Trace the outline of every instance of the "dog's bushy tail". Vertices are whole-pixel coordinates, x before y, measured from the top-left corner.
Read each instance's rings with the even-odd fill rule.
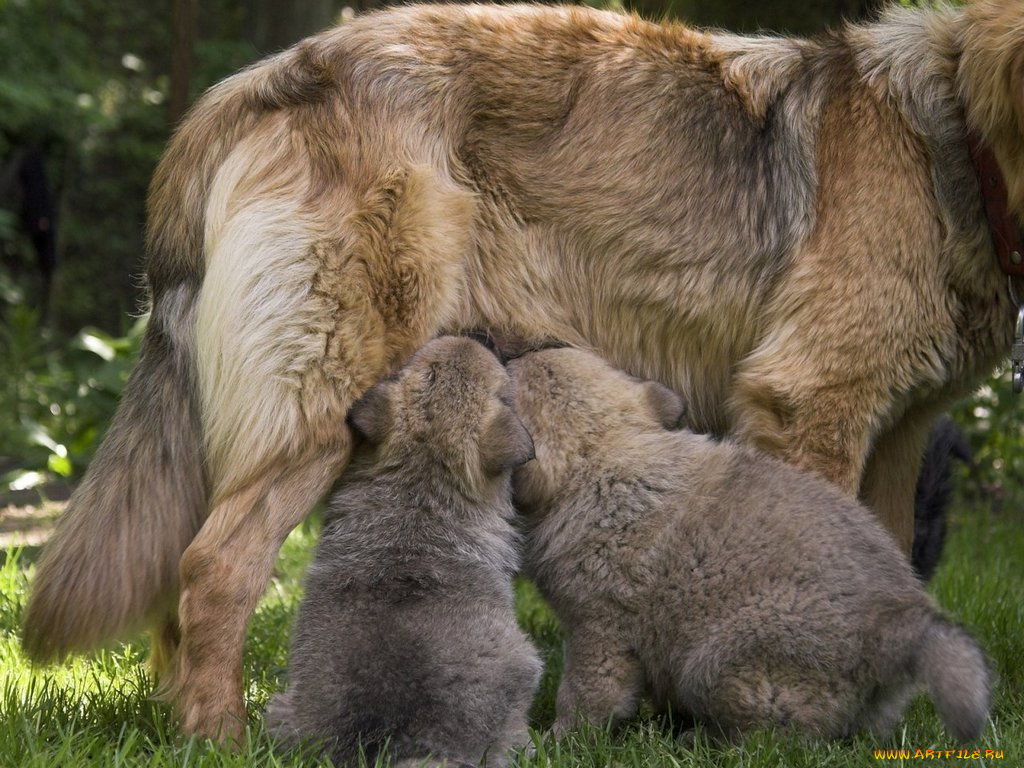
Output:
[[[23,626],[23,645],[31,659],[42,662],[57,660],[71,652],[90,649],[137,629],[156,614],[172,611],[178,583],[178,560],[200,526],[205,513],[207,489],[203,463],[201,433],[189,351],[174,342],[169,322],[179,326],[188,319],[191,296],[167,296],[167,302],[183,310],[177,318],[173,308],[156,307],[148,325],[140,356],[111,425],[80,486],[76,490],[40,560]]]
[[[953,736],[963,742],[975,740],[982,734],[988,718],[990,699],[989,672],[985,657],[975,640],[963,629],[936,615],[925,633],[919,662],[923,680],[927,685],[939,716]]]

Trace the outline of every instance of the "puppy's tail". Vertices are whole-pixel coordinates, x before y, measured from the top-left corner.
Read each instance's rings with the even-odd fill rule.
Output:
[[[87,650],[142,627],[149,620],[173,612],[177,591],[179,558],[197,531],[205,514],[207,492],[189,327],[195,303],[194,292],[183,285],[158,299],[145,335],[140,356],[106,436],[40,559],[23,626],[23,646],[30,658],[39,662],[58,660],[71,652]]]
[[[985,657],[975,640],[963,629],[936,615],[925,633],[919,661],[923,679],[928,687],[940,717],[953,736],[963,742],[975,740],[982,734],[988,718],[990,697],[989,673]]]

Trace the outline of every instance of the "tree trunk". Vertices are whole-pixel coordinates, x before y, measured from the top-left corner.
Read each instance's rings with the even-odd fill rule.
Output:
[[[838,7],[841,15],[845,18],[854,21],[869,20],[877,17],[878,12],[882,6],[882,0],[838,0]]]
[[[167,121],[172,130],[178,123],[189,106],[189,86],[191,75],[193,45],[196,32],[197,0],[173,0],[173,41],[167,112]]]
[[[249,38],[261,56],[266,55],[288,47],[304,37],[320,31],[336,21],[336,15],[342,3],[337,0],[304,0],[300,2],[282,2],[278,0],[252,0],[247,6]]]

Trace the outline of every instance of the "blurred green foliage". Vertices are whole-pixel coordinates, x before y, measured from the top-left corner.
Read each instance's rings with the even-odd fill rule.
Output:
[[[772,0],[768,2],[723,2],[719,0],[628,0],[625,5],[646,17],[656,19],[668,16],[684,19],[696,25],[740,32],[755,32],[770,31],[804,35],[815,33],[828,26],[837,24],[843,17],[852,17],[856,12],[857,0]]]
[[[83,328],[69,340],[53,345],[52,335],[40,326],[38,311],[25,303],[18,292],[4,293],[2,286],[11,284],[6,272],[0,269],[0,357],[7,365],[0,383],[0,457],[9,457],[0,478],[0,489],[23,490],[57,477],[68,478],[81,472],[92,458],[136,359],[146,317],[139,318],[125,336],[116,338],[94,327]]]
[[[959,466],[960,490],[965,502],[979,509],[987,509],[998,515],[1006,511],[1024,509],[1024,420],[1021,415],[1022,396],[1012,392],[1009,370],[1000,369],[970,398],[960,403],[953,411],[952,416],[968,438],[973,454],[973,466]]]

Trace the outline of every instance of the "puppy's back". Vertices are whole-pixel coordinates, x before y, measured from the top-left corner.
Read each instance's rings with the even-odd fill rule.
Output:
[[[680,435],[675,441],[699,455],[711,461],[718,478],[715,488],[700,488],[701,497],[714,499],[700,514],[722,516],[717,520],[691,521],[697,530],[722,529],[724,534],[711,543],[713,565],[729,572],[721,593],[707,594],[708,601],[738,607],[759,632],[774,636],[772,651],[798,658],[823,652],[834,670],[845,669],[844,653],[862,657],[858,671],[851,666],[843,675],[866,689],[878,688],[878,700],[863,709],[837,703],[834,717],[822,725],[829,735],[845,735],[865,727],[883,734],[892,728],[918,684],[926,685],[941,719],[954,737],[964,742],[976,739],[983,731],[989,711],[990,686],[987,662],[976,641],[964,630],[944,617],[926,594],[890,535],[862,504],[847,497],[828,482],[747,447],[726,442],[711,448]],[[725,620],[732,628],[710,645],[708,659],[720,659],[731,644],[742,647],[743,626]],[[829,698],[824,694],[804,711],[808,722],[817,722]],[[791,620],[782,620],[795,605]]]

